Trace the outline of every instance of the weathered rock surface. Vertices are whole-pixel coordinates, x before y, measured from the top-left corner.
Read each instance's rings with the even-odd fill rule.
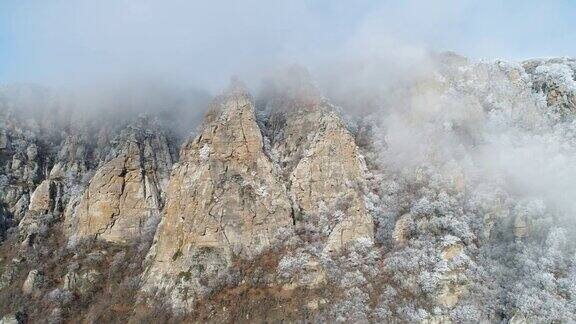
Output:
[[[62,279],[62,288],[69,291],[75,292],[81,295],[89,294],[94,291],[103,280],[103,275],[99,272],[93,269],[89,269],[80,274],[73,271],[69,271]]]
[[[514,226],[513,231],[514,235],[517,239],[521,239],[526,237],[528,235],[529,229],[526,217],[522,215],[517,215],[514,221]]]
[[[42,281],[43,276],[42,275],[38,270],[31,270],[28,275],[22,287],[22,290],[24,294],[30,294],[34,292],[38,288]]]
[[[41,213],[54,212],[58,212],[60,209],[60,203],[61,189],[59,184],[51,180],[44,180],[34,191],[31,196],[29,206],[29,210],[35,212]]]
[[[408,213],[403,215],[396,221],[394,229],[392,236],[395,242],[401,244],[406,242],[409,237],[410,231],[410,227],[413,221],[412,216]]]
[[[269,98],[264,109],[271,112],[267,122],[273,155],[278,159],[290,188],[290,193],[294,201],[297,225],[305,229],[312,227],[319,230],[321,239],[327,251],[339,250],[344,244],[358,239],[373,240],[374,231],[373,222],[365,207],[364,201],[365,179],[365,163],[352,135],[348,130],[336,108],[323,99],[310,81],[306,71],[295,69],[288,72],[287,79],[279,81],[283,86],[272,87],[268,94]]]
[[[18,319],[16,315],[15,315],[4,315],[0,320],[0,324],[18,324],[23,322],[19,320]]]
[[[308,147],[306,154],[300,161],[291,175],[291,190],[303,214],[316,214],[322,212],[322,208],[343,212],[339,219],[330,214],[332,226],[326,244],[326,250],[336,250],[342,247],[345,243],[362,238],[372,241],[373,235],[373,223],[365,208],[363,195],[364,167],[358,148],[355,143],[353,138],[335,112],[329,112],[318,118],[319,126]],[[289,118],[286,120],[297,120],[301,118]],[[312,113],[309,118],[316,118]]]
[[[68,180],[74,182],[78,181],[90,170],[91,165],[99,163],[101,161],[95,161],[90,159],[96,159],[96,156],[91,156],[93,152],[88,144],[90,141],[89,131],[85,128],[83,131],[77,130],[73,130],[71,135],[67,136],[64,140],[57,155],[56,160],[50,171],[49,176],[50,179],[59,180]]]
[[[195,139],[187,143],[182,149],[180,163],[174,168],[168,187],[165,214],[158,230],[149,256],[151,263],[146,273],[145,290],[151,291],[155,288],[165,289],[172,297],[172,303],[176,306],[191,307],[206,285],[203,279],[212,280],[225,272],[235,256],[250,258],[280,242],[281,238],[291,233],[291,206],[286,190],[272,162],[263,150],[263,139],[255,118],[252,101],[241,85],[233,84],[229,92],[214,102],[208,114],[202,131]]]
[[[78,276],[75,272],[71,271],[64,276],[62,280],[63,282],[63,289],[70,290],[68,291],[73,291],[77,289],[79,280]]]
[[[152,121],[144,119],[130,126],[122,132],[117,140],[117,149],[112,151],[109,160],[98,169],[90,182],[69,222],[71,224],[70,233],[79,237],[96,237],[110,242],[124,243],[138,238],[146,231],[153,231],[158,221],[163,201],[163,191],[167,183],[172,162],[167,140],[162,131],[154,125]]]

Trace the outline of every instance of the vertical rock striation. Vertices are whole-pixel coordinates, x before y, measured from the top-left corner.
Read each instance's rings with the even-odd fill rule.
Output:
[[[108,241],[118,243],[126,243],[139,238],[148,231],[154,231],[155,227],[159,220],[163,199],[163,191],[167,184],[172,161],[166,136],[153,120],[143,118],[122,131],[116,141],[115,149],[110,152],[106,162],[98,169],[92,178],[88,187],[84,192],[74,212],[69,215],[70,234],[80,237],[95,237]]]

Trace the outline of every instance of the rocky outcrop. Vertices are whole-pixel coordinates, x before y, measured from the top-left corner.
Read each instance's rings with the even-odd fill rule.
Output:
[[[522,239],[528,236],[529,230],[527,219],[524,215],[517,215],[514,220],[514,225],[513,232],[516,239]]]
[[[291,174],[291,191],[303,215],[322,213],[324,208],[334,211],[334,215],[328,215],[330,231],[326,243],[326,249],[330,251],[337,250],[347,243],[361,238],[369,240],[373,239],[373,223],[364,206],[364,197],[362,192],[364,184],[364,166],[358,149],[351,134],[347,131],[338,115],[334,111],[325,113],[318,119],[319,125],[307,149],[306,155],[302,158]],[[300,117],[287,118],[297,121]],[[316,119],[312,113],[309,117]]]
[[[327,251],[336,251],[349,242],[360,239],[372,241],[374,231],[373,222],[365,207],[364,201],[365,179],[365,163],[352,135],[348,130],[336,108],[321,98],[306,72],[296,68],[289,71],[279,85],[273,86],[266,93],[267,98],[263,108],[269,115],[266,122],[271,143],[272,154],[282,167],[294,204],[296,224],[305,231],[317,231]]]
[[[70,270],[62,279],[63,283],[62,287],[67,290],[72,291],[76,290],[78,286],[78,282],[79,280],[78,276],[75,272],[71,271]]]
[[[37,290],[43,279],[43,277],[42,273],[35,269],[30,271],[22,287],[22,290],[24,294],[31,294],[36,290]]]
[[[36,134],[23,125],[10,111],[0,111],[0,130],[2,130],[2,136],[0,136],[0,161],[1,165],[0,174],[0,199],[6,207],[10,218],[16,225],[25,214],[27,210],[31,192],[41,180],[42,176],[42,168],[45,162],[39,152],[40,149],[37,142]]]
[[[33,212],[42,213],[53,212],[57,212],[61,210],[60,202],[61,192],[61,188],[60,184],[52,180],[47,179],[42,182],[34,191],[31,196],[29,206],[29,210]]]
[[[161,130],[156,126],[152,120],[142,119],[124,130],[116,140],[116,148],[112,150],[108,159],[96,172],[82,196],[69,221],[71,236],[84,237],[96,237],[110,242],[125,243],[140,237],[147,231],[153,231],[158,221],[163,201],[163,191],[167,183],[172,161],[167,139]]]
[[[252,100],[240,84],[233,84],[227,94],[215,100],[207,115],[201,133],[182,148],[180,161],[173,170],[167,192],[167,199],[164,217],[159,227],[149,256],[150,264],[146,273],[144,290],[151,293],[156,287],[170,295],[172,304],[177,307],[191,308],[198,297],[210,287],[210,282],[226,272],[234,257],[251,258],[281,242],[282,238],[291,233],[292,221],[291,215],[292,209],[286,190],[274,165],[263,149],[263,139],[255,117]]]
[[[181,131],[166,127],[192,125],[184,110],[165,112],[161,106],[178,105],[164,98],[148,103],[161,123],[149,118],[134,118],[134,110],[113,104],[103,111],[82,116],[53,116],[49,108],[22,110],[20,106],[5,106],[0,86],[0,239],[0,314],[15,314],[20,307],[31,316],[30,321],[47,320],[47,305],[60,320],[105,321],[132,316],[132,322],[155,320],[216,322],[269,321],[394,321],[435,323],[471,321],[571,321],[575,314],[569,292],[572,246],[562,229],[563,208],[539,186],[523,190],[525,177],[516,177],[508,162],[531,169],[531,149],[516,160],[514,151],[535,143],[560,157],[542,165],[556,176],[575,154],[571,140],[576,103],[575,60],[566,59],[537,60],[521,63],[475,62],[450,52],[433,58],[434,71],[381,86],[382,93],[360,100],[348,95],[360,107],[367,101],[383,116],[371,116],[356,126],[321,94],[305,71],[296,67],[270,81],[255,104],[242,86],[234,82],[228,92],[214,101],[198,134],[183,145],[178,163],[173,148]],[[562,177],[551,177],[546,186],[555,187]],[[521,277],[527,273],[540,274],[533,279]],[[158,310],[168,314],[166,319],[158,318]],[[172,309],[179,313],[170,319]]]
[[[445,273],[440,276],[440,290],[436,296],[436,302],[444,307],[449,309],[454,307],[460,300],[469,293],[468,283],[468,279],[465,274],[460,271],[450,271]]]
[[[84,295],[88,294],[96,289],[99,283],[101,283],[103,279],[103,275],[99,272],[93,269],[89,269],[80,274],[73,271],[69,271],[62,279],[62,288],[69,291]]]
[[[97,157],[92,155],[92,150],[90,144],[90,133],[88,129],[81,130],[74,130],[73,133],[65,138],[56,157],[56,161],[50,171],[49,176],[50,179],[59,180],[67,180],[73,182],[77,182],[90,170],[92,165],[96,164],[100,161],[91,160],[91,158],[96,159]]]
[[[545,96],[548,107],[562,119],[568,118],[576,113],[576,82],[574,76],[576,72],[576,60],[565,58],[557,58],[546,60],[530,60],[523,63],[523,66],[531,77],[534,90],[541,93]]]
[[[0,324],[19,324],[24,323],[24,320],[21,319],[20,316],[13,314],[9,314],[4,316],[0,319]]]
[[[401,244],[405,243],[409,238],[410,228],[413,224],[413,220],[412,215],[408,213],[403,215],[396,221],[393,233],[392,232],[392,237],[396,243]]]

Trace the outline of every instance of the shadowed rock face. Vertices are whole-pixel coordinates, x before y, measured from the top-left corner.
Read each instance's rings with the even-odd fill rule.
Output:
[[[83,194],[69,222],[71,226],[71,234],[80,237],[96,237],[111,242],[124,243],[137,239],[147,231],[153,231],[158,222],[163,199],[163,191],[167,183],[172,162],[166,137],[163,133],[152,121],[143,119],[130,126],[122,132],[117,140],[118,144],[117,148],[110,153],[112,157],[97,170],[88,187]]]
[[[249,258],[280,242],[281,238],[291,234],[291,205],[278,171],[264,152],[262,135],[256,122],[252,101],[241,85],[233,85],[227,94],[219,98],[213,103],[204,123],[201,133],[182,148],[180,161],[174,168],[167,190],[167,199],[164,217],[159,227],[149,256],[151,263],[146,276],[145,290],[150,291],[154,288],[176,288],[171,291],[172,303],[176,306],[191,307],[195,299],[203,290],[202,278],[215,279],[228,268],[234,255]]]

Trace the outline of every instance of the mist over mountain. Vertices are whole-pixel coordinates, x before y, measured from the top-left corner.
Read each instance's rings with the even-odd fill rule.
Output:
[[[559,0],[544,4],[453,1],[396,3],[300,1],[287,3],[241,2],[192,3],[184,1],[57,1],[0,3],[0,47],[0,121],[0,323],[330,322],[458,323],[463,322],[527,323],[576,322],[576,60],[569,56],[573,49],[566,17],[570,5]],[[511,8],[528,20],[511,17]]]

